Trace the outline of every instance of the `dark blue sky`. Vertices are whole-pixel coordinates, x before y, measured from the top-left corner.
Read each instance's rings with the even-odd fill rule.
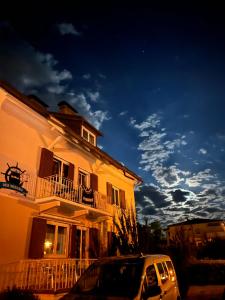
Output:
[[[115,0],[104,5],[99,2],[81,1],[71,5],[66,1],[60,4],[41,3],[27,5],[26,9],[18,6],[13,9],[6,9],[0,23],[0,76],[25,93],[36,93],[55,110],[58,101],[66,100],[103,132],[105,136],[99,140],[99,145],[107,152],[134,171],[144,179],[144,184],[136,190],[137,205],[140,219],[146,216],[150,221],[159,220],[165,225],[190,218],[201,217],[224,218],[225,206],[225,45],[225,13],[222,6],[193,5],[190,1],[187,6],[182,7],[176,3],[166,1],[149,4],[134,2],[119,4]]]

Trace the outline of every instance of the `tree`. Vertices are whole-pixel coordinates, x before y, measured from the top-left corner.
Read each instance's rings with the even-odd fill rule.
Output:
[[[117,231],[115,235],[114,236],[112,248],[116,246],[117,250],[118,248],[119,253],[124,255],[127,254],[134,254],[139,252],[138,236],[136,220],[133,212],[128,213],[124,210],[121,210],[120,214],[115,217],[113,221]]]

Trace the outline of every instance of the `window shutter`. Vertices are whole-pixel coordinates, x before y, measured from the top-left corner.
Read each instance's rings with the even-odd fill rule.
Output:
[[[38,176],[42,178],[53,175],[52,174],[53,168],[53,152],[45,148],[42,148],[41,153],[40,163],[39,172]]]
[[[107,196],[109,197],[107,197],[110,204],[114,204],[112,202],[112,184],[108,182],[107,183]]]
[[[71,258],[75,258],[77,257],[76,248],[77,250],[76,239],[76,232],[77,234],[76,226],[74,225],[71,226],[70,235],[70,242],[69,257]]]
[[[31,258],[43,258],[44,252],[44,244],[46,232],[46,220],[44,219],[34,217],[33,220],[31,233],[30,242],[29,252],[28,257]]]
[[[125,195],[125,191],[120,189],[119,192],[120,200],[120,204],[121,208],[126,209]]]
[[[74,180],[74,165],[71,163],[69,163],[69,166],[68,179],[72,181]]]
[[[89,231],[89,258],[98,258],[99,256],[100,251],[99,230],[96,228],[90,228]]]
[[[90,186],[94,191],[98,191],[98,176],[96,174],[92,173],[90,175]]]

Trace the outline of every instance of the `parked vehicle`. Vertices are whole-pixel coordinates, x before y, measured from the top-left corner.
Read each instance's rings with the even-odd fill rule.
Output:
[[[63,300],[86,299],[113,299],[156,300],[160,299],[167,300],[176,300],[180,299],[180,295],[175,271],[170,257],[165,255],[133,255],[129,256],[115,257],[100,259],[89,267],[74,286],[69,293],[62,297]]]

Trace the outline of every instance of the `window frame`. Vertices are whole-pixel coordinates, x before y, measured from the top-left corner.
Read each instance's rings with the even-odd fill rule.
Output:
[[[82,125],[81,131],[81,135],[83,139],[84,139],[91,144],[91,145],[96,146],[96,135],[85,127],[83,126]],[[87,138],[84,137],[84,131],[88,132],[87,133]],[[93,144],[90,140],[90,136],[93,137]]]
[[[86,179],[86,183],[85,187],[89,188],[90,186],[90,173],[80,168],[78,168],[78,186],[83,186],[83,184],[80,184],[80,172],[83,176],[84,174]]]
[[[46,228],[48,225],[52,225],[55,226],[54,239],[54,244],[53,253],[49,254],[45,254],[44,252],[44,258],[66,258],[68,255],[69,237],[69,225],[64,223],[57,222],[55,221],[47,220],[46,224]],[[66,228],[65,243],[65,252],[62,254],[57,254],[57,250],[58,234],[58,227],[62,227]],[[47,231],[46,231],[44,244],[45,244]]]
[[[120,199],[120,195],[119,188],[116,187],[112,185],[112,199],[113,205],[115,205],[119,207],[120,207],[120,201],[121,203]],[[115,198],[116,193],[117,194],[117,198],[116,200],[118,201],[115,201],[116,196]]]
[[[60,178],[64,178],[68,179],[69,171],[69,167],[70,163],[67,161],[55,155],[53,157],[53,165],[55,161],[59,162],[60,164],[59,172],[60,171],[57,175],[57,173],[53,174],[53,176],[56,175],[60,176],[58,177]],[[65,164],[68,168],[68,173],[67,177],[63,177],[63,168]]]

